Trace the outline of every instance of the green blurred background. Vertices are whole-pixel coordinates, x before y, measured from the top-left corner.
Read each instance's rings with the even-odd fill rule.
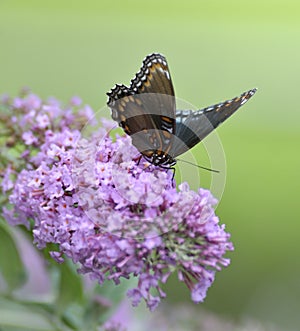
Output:
[[[73,95],[78,95],[97,110],[106,104],[106,92],[116,83],[128,83],[139,68],[142,60],[150,52],[162,52],[168,59],[177,96],[201,107],[233,97],[250,88],[259,87],[258,92],[248,104],[218,130],[225,151],[227,163],[227,178],[225,191],[216,212],[225,223],[235,245],[235,251],[229,255],[232,260],[231,266],[217,275],[216,282],[209,291],[205,303],[201,306],[223,315],[239,319],[250,316],[263,321],[270,321],[279,325],[285,330],[299,330],[300,320],[300,250],[299,246],[300,220],[299,214],[300,122],[299,96],[300,74],[300,2],[296,0],[256,0],[142,1],[75,1],[1,0],[0,5],[0,94],[6,92],[14,96],[24,85],[31,87],[34,92],[44,97],[51,95],[66,101]],[[167,289],[169,301],[189,300],[187,290],[174,278]]]

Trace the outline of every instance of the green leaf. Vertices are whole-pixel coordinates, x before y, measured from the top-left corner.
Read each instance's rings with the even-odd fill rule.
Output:
[[[137,279],[122,279],[119,285],[117,285],[112,281],[106,281],[102,286],[98,285],[95,288],[95,292],[103,301],[107,300],[111,304],[107,308],[101,305],[97,300],[93,300],[87,308],[84,320],[84,329],[91,329],[100,323],[103,323],[112,316],[123,300],[128,300],[126,293],[128,289],[136,286]]]
[[[0,272],[5,281],[9,291],[11,291],[19,287],[25,283],[26,279],[26,274],[24,266],[21,259],[11,231],[4,221],[0,218]]]
[[[0,301],[0,330],[19,331],[51,331],[66,330],[68,329],[55,327],[51,320],[51,315],[49,315],[41,309],[34,309],[25,305],[19,304],[15,302],[1,298]]]
[[[75,267],[72,262],[67,259],[66,258],[65,262],[59,265],[58,269],[60,273],[60,276],[58,290],[58,294],[56,302],[57,314],[63,314],[70,305],[78,304],[82,304],[84,296],[83,295],[83,287],[82,278],[76,271]]]
[[[120,302],[127,298],[126,293],[129,288],[134,288],[137,284],[137,279],[133,277],[130,279],[124,279],[124,278],[120,280],[120,284],[117,285],[112,281],[107,280],[102,286],[98,285],[96,290],[98,294],[110,300],[111,303],[113,307],[114,307],[118,306]]]

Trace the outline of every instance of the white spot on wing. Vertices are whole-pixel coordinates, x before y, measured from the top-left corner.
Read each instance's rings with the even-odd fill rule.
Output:
[[[247,98],[244,98],[242,102],[241,101],[241,105],[245,104],[248,100]]]

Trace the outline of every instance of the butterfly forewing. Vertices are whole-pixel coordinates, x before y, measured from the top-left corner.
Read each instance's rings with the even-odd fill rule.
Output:
[[[148,56],[144,59],[143,64],[140,70],[132,80],[131,83],[131,89],[138,93],[156,93],[165,94],[169,95],[174,96],[174,92],[173,85],[171,79],[167,62],[163,55],[154,53]]]
[[[253,96],[257,89],[252,89],[235,98],[223,102],[197,111],[188,110],[176,111],[176,143],[174,143],[171,154],[175,157],[185,152],[194,146],[206,137],[211,132],[241,107],[246,102]]]
[[[113,119],[117,121],[127,134],[132,136],[133,143],[141,153],[154,163],[161,163],[165,162],[164,156],[168,154],[171,148],[176,125],[175,114],[175,101],[173,88],[166,59],[161,54],[151,54],[143,62],[143,66],[132,81],[129,88],[123,85],[116,85],[108,94],[109,97],[108,104],[111,109]]]
[[[143,102],[145,110],[145,113],[153,115],[153,119],[156,124],[156,128],[160,130],[166,130],[173,134],[175,133],[175,127],[176,123],[175,114],[176,106],[174,94],[174,90],[167,62],[164,56],[160,54],[155,53],[146,57],[140,70],[136,75],[134,79],[132,79],[130,89],[139,94],[143,94]]]

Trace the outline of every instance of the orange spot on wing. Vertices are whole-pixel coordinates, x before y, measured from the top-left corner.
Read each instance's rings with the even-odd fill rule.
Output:
[[[139,99],[135,99],[136,103],[140,106],[142,105],[142,101]]]
[[[145,80],[144,86],[149,87],[151,83],[150,84],[150,80],[149,80],[147,80],[146,82]],[[152,74],[151,77],[149,74],[149,78],[151,79]]]
[[[171,136],[171,135],[168,131],[162,130],[162,134],[163,134],[165,138],[169,139]]]
[[[131,132],[128,126],[129,125],[124,125],[124,129],[127,134],[130,134]]]
[[[173,119],[170,118],[165,116],[161,116],[161,119],[166,122],[171,123],[173,123]]]

